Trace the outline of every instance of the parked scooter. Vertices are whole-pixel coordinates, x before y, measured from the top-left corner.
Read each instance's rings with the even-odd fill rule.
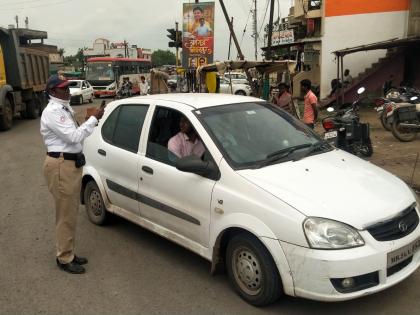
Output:
[[[389,114],[392,118],[392,133],[399,141],[406,142],[412,141],[416,138],[417,134],[420,130],[420,98],[417,96],[412,96],[408,102],[404,103],[400,103],[395,106]]]
[[[400,106],[400,104],[406,103],[410,102],[410,98],[414,96],[419,96],[420,92],[414,88],[401,86],[403,87],[390,89],[384,97],[377,98],[375,101],[375,108],[378,113],[378,118],[380,119],[381,123],[385,130],[390,131],[392,130],[392,123],[393,119],[392,114],[394,109]]]
[[[379,98],[375,100],[376,109],[378,113],[381,122],[384,128],[388,131],[392,131],[393,116],[394,110],[399,107],[411,102],[410,99],[414,96],[420,96],[420,91],[410,87],[400,87],[398,88],[393,88],[387,93],[385,97]]]
[[[321,121],[325,130],[324,137],[329,143],[352,154],[365,156],[366,157],[370,157],[373,153],[373,149],[370,137],[370,128],[368,123],[361,123],[358,112],[358,105],[360,102],[360,97],[348,107],[337,111],[334,115],[326,117]],[[359,96],[365,91],[365,87],[360,87],[357,92]],[[335,111],[334,107],[329,107],[326,111],[331,112]]]

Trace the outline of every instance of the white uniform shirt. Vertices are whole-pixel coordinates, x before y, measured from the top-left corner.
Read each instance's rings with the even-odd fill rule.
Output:
[[[148,85],[147,81],[146,80],[143,84],[140,80],[139,85],[140,95],[147,95],[149,86]]]
[[[74,116],[74,112],[68,101],[66,101],[50,96],[50,101],[42,114],[40,125],[40,131],[47,149],[47,152],[56,152],[77,153],[81,152],[84,139],[92,133],[98,121],[93,115],[84,123],[78,127]]]

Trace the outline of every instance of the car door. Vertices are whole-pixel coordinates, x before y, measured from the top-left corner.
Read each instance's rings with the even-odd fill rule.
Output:
[[[87,81],[85,81],[86,86],[87,88],[86,92],[87,96],[86,99],[91,99],[93,95],[93,89],[89,82]]]
[[[139,152],[138,154],[139,143],[144,123],[149,106],[148,104],[121,104],[114,109],[102,126],[101,133],[102,136],[96,154],[98,154],[95,165],[99,173],[109,199],[111,203],[123,209],[139,215],[139,211],[137,197],[138,185],[139,181],[138,174]]]
[[[86,81],[82,81],[81,90],[83,96],[83,100],[86,100],[90,98],[90,96],[88,94],[87,88]]]
[[[220,93],[229,94],[231,94],[230,83],[229,81],[223,78],[221,78],[220,81],[220,90],[219,88]]]
[[[203,139],[200,133],[205,132],[203,127],[197,128],[200,121],[191,113],[191,108],[185,105],[189,109],[184,111],[179,109],[180,105],[175,106],[168,102],[160,101],[155,107],[147,142],[144,149],[145,155],[141,157],[139,170],[141,182],[139,188],[141,216],[149,220],[191,240],[207,248],[209,241],[210,209],[212,191],[216,181],[199,175],[179,171],[175,166],[176,157],[166,148],[170,138],[179,132],[179,118],[184,114],[192,123],[199,136]]]

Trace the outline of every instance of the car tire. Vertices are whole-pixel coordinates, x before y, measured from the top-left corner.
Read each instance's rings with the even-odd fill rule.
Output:
[[[86,185],[84,192],[84,201],[87,214],[91,222],[97,225],[105,225],[109,220],[110,214],[106,208],[100,191],[97,185],[94,181],[89,181]]]
[[[253,235],[246,233],[236,234],[229,242],[226,251],[226,266],[229,278],[231,283],[234,288],[243,299],[254,306],[263,306],[271,303],[277,300],[283,294],[281,279],[274,261],[272,257],[264,245]]]
[[[236,90],[235,95],[239,95],[246,96],[246,92],[245,92],[241,90],[238,91],[237,92]]]
[[[0,115],[0,131],[4,131],[8,130],[12,127],[13,121],[13,109],[10,101],[8,97],[6,97],[5,100],[3,108],[3,113],[4,114]]]

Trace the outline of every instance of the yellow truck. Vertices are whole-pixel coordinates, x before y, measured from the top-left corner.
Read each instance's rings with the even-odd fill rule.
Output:
[[[43,31],[13,28],[10,29],[0,28],[0,131],[4,131],[10,129],[13,123],[13,118],[20,115],[21,118],[33,119],[38,118],[47,102],[44,92],[45,85],[49,75],[49,57],[48,53],[42,50],[43,40],[47,38],[47,33]]]

